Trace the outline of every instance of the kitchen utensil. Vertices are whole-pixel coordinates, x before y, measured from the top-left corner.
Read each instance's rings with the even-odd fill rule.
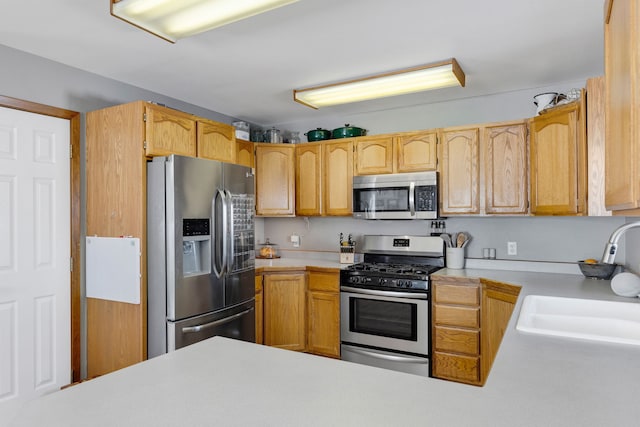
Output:
[[[635,297],[640,296],[640,277],[632,273],[628,272],[623,272],[614,276],[611,282],[611,287],[614,293],[621,296],[628,297]]]
[[[331,138],[331,132],[328,130],[320,128],[315,129],[317,130],[311,130],[304,134],[307,138],[309,142],[324,140],[327,140]]]
[[[536,114],[540,114],[541,111],[545,109],[554,105],[557,101],[558,93],[554,92],[545,92],[547,93],[542,93],[534,96],[534,103],[537,107]]]
[[[279,129],[277,129],[274,127],[265,132],[264,135],[264,142],[275,143],[281,143],[282,141],[282,137]]]
[[[457,235],[456,240],[456,247],[460,248],[464,247],[464,243],[467,241],[467,237],[466,233],[462,232],[461,232]]]
[[[300,143],[300,139],[299,132],[297,131],[292,131],[290,132],[289,143],[294,144]]]
[[[449,234],[443,233],[445,234],[441,234],[440,236],[444,241],[446,245],[448,248],[453,247],[451,237]]]
[[[598,263],[587,263],[583,261],[578,261],[580,269],[584,276],[589,278],[596,279],[602,279],[607,280],[611,278],[618,264]]]
[[[345,124],[345,127],[337,128],[332,131],[332,135],[333,139],[354,137],[363,136],[366,134],[366,130],[358,127],[350,126],[350,124]]]

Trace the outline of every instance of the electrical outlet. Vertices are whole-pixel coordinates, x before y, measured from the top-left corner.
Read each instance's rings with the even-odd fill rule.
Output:
[[[517,242],[508,242],[507,245],[507,254],[512,256],[517,255]]]
[[[293,247],[299,247],[300,245],[300,236],[294,234],[290,236],[290,240],[293,245]]]

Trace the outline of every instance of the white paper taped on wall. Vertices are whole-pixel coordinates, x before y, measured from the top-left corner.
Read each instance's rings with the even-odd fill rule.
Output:
[[[118,238],[106,237],[86,237],[86,297],[136,304],[140,304],[140,283],[141,279],[140,262],[141,255],[140,248],[140,239],[127,237]]]

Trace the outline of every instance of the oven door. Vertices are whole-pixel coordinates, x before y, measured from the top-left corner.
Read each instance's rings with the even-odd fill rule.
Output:
[[[343,344],[354,344],[418,355],[427,357],[429,353],[429,322],[428,318],[429,304],[427,293],[419,293],[372,290],[341,286],[341,340]]]

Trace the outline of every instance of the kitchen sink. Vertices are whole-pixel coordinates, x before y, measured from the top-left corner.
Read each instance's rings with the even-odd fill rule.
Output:
[[[621,344],[640,346],[640,303],[634,302],[622,302],[556,297],[533,295],[529,295],[524,298],[517,324],[516,329],[522,332]]]

